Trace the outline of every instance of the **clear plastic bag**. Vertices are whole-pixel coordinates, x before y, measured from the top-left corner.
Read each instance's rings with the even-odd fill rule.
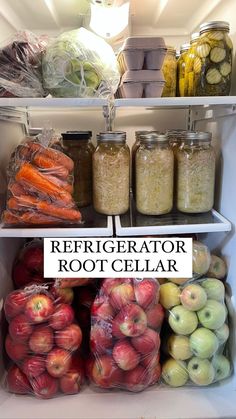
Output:
[[[25,141],[16,148],[11,158],[8,171],[8,197],[6,206],[6,210],[3,214],[3,223],[10,226],[35,225],[58,225],[77,224],[81,222],[81,213],[77,209],[72,196],[73,190],[73,171],[74,165],[72,160],[62,152],[51,148],[47,145],[50,140],[50,136],[46,130],[40,138],[26,138]]]
[[[82,331],[74,319],[74,311],[70,304],[63,303],[60,298],[54,297],[52,293],[48,291],[48,286],[33,285],[20,290],[14,291],[7,296],[4,305],[5,316],[8,322],[8,333],[5,340],[6,353],[12,362],[7,371],[4,381],[4,387],[9,391],[18,394],[32,394],[41,398],[51,398],[60,393],[69,394],[75,394],[79,392],[84,381],[83,363],[79,351],[82,340]]]
[[[179,286],[169,283],[161,285],[160,290],[162,297],[162,301],[168,309],[168,322],[170,329],[168,336],[164,340],[162,348],[163,352],[168,356],[162,365],[162,377],[164,382],[174,387],[189,385],[206,386],[229,377],[232,371],[227,345],[227,341],[229,336],[228,317],[228,312],[225,303],[225,290],[223,282],[215,278],[202,278],[186,284]]]
[[[147,387],[158,382],[161,374],[161,369],[159,361],[160,335],[159,335],[165,312],[159,303],[159,284],[156,279],[113,279],[109,278],[104,280],[92,307],[90,345],[93,356],[87,363],[87,373],[90,379],[97,387],[109,389],[118,388],[136,392],[143,390]]]
[[[48,45],[43,58],[43,73],[44,87],[52,96],[59,97],[108,97],[114,94],[117,89],[120,78],[116,58],[111,46],[107,44],[104,40],[86,29],[82,28],[72,31],[63,33],[55,39]]]
[[[12,272],[12,277],[15,288],[21,288],[31,283],[44,283],[45,281],[43,274],[43,241],[39,239],[35,239],[25,244],[23,247],[22,247],[17,255],[13,265]]]
[[[44,36],[39,37],[28,31],[22,31],[16,33],[11,39],[4,43],[0,50],[0,97],[41,97],[46,95],[42,83],[42,53],[45,49],[47,42],[47,38]]]

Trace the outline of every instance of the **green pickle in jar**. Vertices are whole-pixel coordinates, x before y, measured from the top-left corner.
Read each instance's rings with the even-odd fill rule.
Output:
[[[207,132],[192,132],[191,131],[183,133],[183,143],[176,153],[177,163],[177,209],[182,212],[187,213],[202,213],[210,211],[213,207],[214,201],[215,169],[215,153],[213,148],[211,145],[211,133]]]
[[[185,76],[185,72],[187,55],[190,45],[189,43],[185,43],[187,44],[183,44],[180,48],[180,56],[177,63],[177,95],[181,97],[187,96],[188,90],[188,85],[187,80]]]
[[[162,97],[175,97],[176,95],[177,68],[176,51],[174,47],[168,45],[167,50],[167,54],[166,54],[162,68],[162,70],[164,77],[165,81],[165,85],[162,93]]]
[[[199,62],[197,56],[196,50],[197,44],[199,37],[199,33],[197,32],[198,33],[193,33],[191,36],[190,47],[188,51],[187,50],[186,61],[185,72],[186,84],[187,88],[186,89],[186,96],[194,96],[196,95],[195,88],[196,83],[195,78],[197,77],[198,71],[198,66]]]
[[[62,134],[63,146],[64,152],[73,160],[74,164],[74,191],[73,196],[76,203],[78,207],[82,207],[90,205],[92,202],[92,155],[95,149],[91,141],[92,133],[91,131],[69,131]]]
[[[168,213],[172,210],[173,202],[173,181],[174,159],[173,152],[170,147],[168,137],[167,135],[159,133],[152,132],[140,136],[140,145],[136,152],[135,160],[136,174],[136,205],[137,209],[141,214],[150,215],[159,215]]]
[[[232,64],[232,57],[233,45],[228,33],[229,33],[229,23],[222,21],[214,21],[202,24],[200,27],[200,36],[197,42],[196,49],[196,56],[194,62],[194,91],[196,96],[216,96],[229,95],[231,86]]]
[[[117,215],[125,213],[129,208],[130,164],[130,153],[129,148],[126,143],[126,132],[116,132],[109,131],[101,133],[97,136],[98,145],[93,155],[93,202],[95,210],[100,213],[107,215]]]

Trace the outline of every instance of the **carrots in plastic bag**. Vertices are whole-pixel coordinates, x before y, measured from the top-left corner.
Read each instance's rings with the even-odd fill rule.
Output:
[[[73,189],[74,189],[72,184],[64,180],[60,179],[55,176],[47,174],[47,179],[51,182],[64,189],[71,194],[73,193]]]
[[[20,225],[24,224],[41,225],[53,225],[60,224],[64,223],[64,221],[50,216],[45,215],[41,213],[37,213],[33,210],[23,212],[18,215],[8,210],[6,210],[3,214],[3,220],[4,224],[9,225]]]
[[[71,204],[72,198],[70,194],[66,191],[48,180],[46,175],[41,173],[29,163],[23,163],[15,177],[16,181],[23,182],[26,184],[35,188],[40,192],[47,194],[51,198],[55,200],[60,200],[64,201],[65,205]]]
[[[32,161],[32,163],[39,167],[43,169],[47,169],[47,173],[55,173],[55,175],[66,180],[68,178],[69,174],[69,173],[68,169],[64,166],[57,164],[57,162],[48,157],[43,153],[37,153],[33,156]]]
[[[74,168],[74,163],[72,159],[63,153],[58,150],[57,150],[50,148],[46,148],[41,145],[41,144],[34,142],[29,142],[27,144],[32,152],[35,153],[37,152],[44,153],[45,156],[53,160],[58,164],[63,166],[67,168],[70,173]]]
[[[21,197],[17,198],[12,197],[8,200],[7,204],[9,209],[21,211],[27,208],[33,208],[36,212],[40,212],[47,215],[69,221],[70,222],[79,222],[81,219],[81,214],[78,210],[66,208],[59,207],[53,204],[49,204],[48,202],[40,200],[34,197],[26,195],[22,195]]]
[[[11,225],[15,225],[19,224],[20,218],[20,217],[12,213],[11,211],[7,210],[3,212],[2,221],[3,219],[4,224]]]

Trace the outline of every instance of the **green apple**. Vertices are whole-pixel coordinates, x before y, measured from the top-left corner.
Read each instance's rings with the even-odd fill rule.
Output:
[[[190,348],[193,354],[198,357],[201,358],[209,358],[213,356],[217,350],[219,346],[219,344],[218,340],[216,336],[211,330],[201,327],[202,328],[199,328],[193,332],[189,339],[190,341]]]
[[[192,255],[193,261],[193,273],[201,276],[205,274],[208,270],[210,265],[211,259],[210,251],[209,250],[207,246],[202,243],[198,241],[193,241],[193,257]]]
[[[225,343],[228,339],[229,335],[229,328],[227,324],[225,322],[220,328],[215,330],[214,332],[216,335],[219,341],[220,346],[221,345]]]
[[[194,357],[189,361],[188,366],[188,371],[190,379],[196,384],[202,386],[208,385],[212,383],[214,379],[215,375],[215,371],[213,366],[209,360],[205,359],[201,359],[197,357]]]
[[[215,355],[212,360],[212,364],[215,370],[215,381],[221,380],[224,379],[229,376],[230,372],[230,363],[228,359],[223,355]]]
[[[169,315],[168,321],[170,326],[175,333],[182,335],[186,335],[190,334],[197,328],[198,322],[197,316],[195,313],[188,310],[184,307],[181,305],[174,307],[170,310]]]
[[[173,358],[169,358],[169,359],[165,361],[162,367],[162,377],[166,383],[173,387],[179,387],[185,385],[188,380],[188,374],[186,366],[187,365],[183,362],[174,360]]]
[[[203,326],[210,329],[217,329],[221,327],[224,323],[226,319],[227,314],[226,307],[222,304],[217,301],[210,299],[206,303],[205,307],[198,311],[197,313],[199,320],[202,325]]]
[[[179,335],[172,334],[168,339],[167,344],[168,351],[169,353],[174,359],[179,360],[185,360],[191,358],[192,354],[191,350],[190,349],[190,344],[189,339],[187,336]]]
[[[220,280],[213,278],[206,278],[201,284],[203,288],[204,288],[207,295],[208,299],[211,299],[216,300],[223,303],[224,302],[225,290],[224,285]]]
[[[163,307],[167,309],[168,309],[177,305],[180,304],[180,292],[179,288],[176,284],[170,283],[165,283],[160,286],[160,302]]]
[[[180,296],[180,298],[182,305],[186,308],[191,311],[195,311],[199,310],[204,307],[207,301],[207,295],[203,288],[199,285],[193,284],[186,286],[183,290]]]
[[[227,271],[227,268],[224,260],[221,258],[217,256],[212,254],[211,257],[211,261],[209,269],[207,273],[208,276],[219,279],[223,279],[226,275]]]

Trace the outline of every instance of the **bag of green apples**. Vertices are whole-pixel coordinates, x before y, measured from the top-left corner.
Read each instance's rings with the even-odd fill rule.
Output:
[[[90,336],[90,345],[93,358],[88,360],[87,369],[87,374],[92,383],[98,387],[107,389],[118,388],[136,392],[144,390],[145,388],[158,382],[161,374],[161,368],[159,360],[160,332],[165,312],[159,302],[159,282],[155,279],[132,279],[108,278],[104,280],[92,307],[91,331]]]
[[[228,318],[228,314],[225,302],[225,288],[223,282],[215,278],[201,278],[203,279],[193,280],[179,286],[173,283],[165,283],[160,286],[160,300],[162,304],[168,312],[169,333],[163,340],[164,341],[162,349],[167,357],[162,366],[162,377],[165,383],[171,386],[176,387],[188,385],[206,386],[224,379],[230,375],[231,371],[231,367],[228,354],[228,349],[226,344],[229,336],[229,328],[227,322]]]
[[[48,285],[34,285],[14,291],[7,295],[4,304],[5,315],[8,322],[8,333],[5,340],[5,349],[10,361],[4,381],[4,387],[10,392],[18,394],[31,394],[44,399],[49,399],[61,393],[66,394],[74,394],[80,392],[84,379],[83,363],[78,352],[82,339],[82,333],[80,328],[74,320],[74,311],[69,303],[65,303],[61,296],[51,292]]]

